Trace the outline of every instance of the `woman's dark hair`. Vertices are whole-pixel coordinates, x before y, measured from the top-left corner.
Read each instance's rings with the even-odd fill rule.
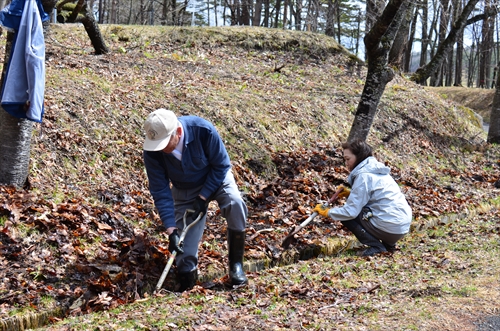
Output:
[[[341,147],[345,150],[345,149],[349,149],[355,156],[356,158],[356,162],[353,168],[357,167],[356,166],[367,158],[371,156],[373,156],[372,147],[365,142],[366,141],[358,140],[354,140],[356,141],[347,142],[343,143]]]

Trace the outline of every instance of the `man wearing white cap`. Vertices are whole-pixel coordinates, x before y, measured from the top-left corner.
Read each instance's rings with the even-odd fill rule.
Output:
[[[193,287],[197,282],[198,247],[205,226],[208,201],[217,200],[222,216],[226,219],[228,231],[227,236],[229,255],[229,278],[232,285],[245,285],[248,281],[243,270],[243,260],[245,241],[245,230],[248,211],[239,191],[233,176],[229,157],[223,142],[214,126],[206,120],[196,116],[185,116],[177,117],[171,110],[158,109],[149,115],[144,124],[146,136],[143,156],[149,182],[149,189],[169,237],[169,251],[177,251],[176,261],[177,273],[181,292]],[[177,229],[182,227],[182,219],[186,209],[196,210],[191,218],[196,219],[200,212],[204,213],[202,219],[189,230],[181,248],[179,244],[179,235]]]

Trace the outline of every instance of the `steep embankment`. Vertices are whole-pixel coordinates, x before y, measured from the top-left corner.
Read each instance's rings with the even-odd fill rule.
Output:
[[[435,93],[445,99],[453,101],[460,105],[470,108],[482,116],[485,122],[489,124],[489,121],[495,89],[468,88],[464,87],[426,87],[426,89]]]
[[[363,86],[365,70],[354,57],[348,54],[329,37],[309,33],[255,28],[187,28],[102,26],[102,32],[111,50],[109,55],[95,56],[82,26],[54,25],[47,36],[47,79],[45,120],[33,135],[30,191],[1,190],[2,266],[0,273],[2,306],[8,312],[14,305],[43,307],[43,296],[49,296],[75,314],[111,307],[138,299],[158,277],[165,263],[166,238],[152,204],[142,164],[143,120],[150,111],[160,107],[170,108],[181,114],[195,114],[209,119],[216,125],[227,145],[239,184],[247,199],[250,212],[247,259],[279,259],[282,253],[279,244],[293,224],[304,219],[315,202],[328,196],[347,176],[338,146],[346,139]],[[387,86],[368,140],[376,149],[377,155],[389,165],[412,205],[416,227],[425,223],[427,217],[459,212],[499,194],[492,183],[498,179],[498,150],[484,145],[485,135],[471,113],[398,76]],[[215,204],[210,207],[210,218],[200,251],[200,265],[203,272],[225,273],[225,227]],[[346,237],[340,224],[324,220],[321,225],[311,224],[310,231],[299,234],[297,247],[323,242],[330,236]]]

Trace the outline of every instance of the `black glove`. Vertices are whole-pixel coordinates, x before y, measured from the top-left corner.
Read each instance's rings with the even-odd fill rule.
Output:
[[[199,216],[200,212],[206,213],[207,203],[205,200],[201,199],[201,197],[197,196],[193,204],[193,206],[192,208],[194,211],[192,218],[194,220]]]
[[[179,245],[180,238],[176,229],[169,235],[169,245],[168,249],[172,254],[175,250],[176,251],[181,254],[185,253],[184,252],[183,249]]]

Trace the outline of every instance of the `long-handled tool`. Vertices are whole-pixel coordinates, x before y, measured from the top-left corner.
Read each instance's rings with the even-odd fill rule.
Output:
[[[303,228],[313,220],[318,214],[319,213],[315,212],[312,214],[304,221],[298,226],[295,226],[290,233],[286,236],[281,245],[284,249],[287,249],[293,241],[294,239],[294,235],[296,234]],[[344,187],[340,186],[331,198],[325,205],[326,206],[338,199],[339,195],[344,191]]]
[[[196,219],[188,225],[186,220],[188,214],[194,213],[195,211],[191,209],[187,209],[184,214],[183,219],[183,229],[180,236],[179,241],[179,246],[182,246],[183,242],[188,231],[193,226],[202,218],[204,213],[200,211],[200,213]],[[171,255],[156,286],[155,293],[160,290],[167,275],[174,261],[177,254],[177,250],[171,253]]]

